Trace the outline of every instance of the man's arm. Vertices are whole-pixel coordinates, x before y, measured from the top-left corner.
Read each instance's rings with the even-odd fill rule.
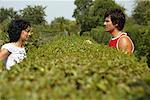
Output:
[[[133,47],[131,39],[127,36],[123,36],[123,38],[122,36],[118,42],[118,49],[126,53],[131,54],[133,49],[135,48]]]

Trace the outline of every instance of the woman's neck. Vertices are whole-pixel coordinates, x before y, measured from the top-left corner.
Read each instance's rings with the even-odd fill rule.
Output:
[[[25,43],[22,41],[18,40],[17,42],[14,42],[15,46],[22,48],[23,48]]]

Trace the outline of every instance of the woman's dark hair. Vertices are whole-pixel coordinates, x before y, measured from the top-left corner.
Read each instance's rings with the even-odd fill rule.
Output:
[[[125,22],[126,18],[125,20],[125,15],[122,11],[121,9],[113,9],[106,11],[104,18],[105,20],[105,18],[110,16],[111,20],[114,26],[115,25],[117,24],[118,26],[117,27],[120,32],[124,27]]]
[[[21,20],[13,20],[10,24],[7,31],[9,36],[10,42],[17,42],[19,40],[22,30],[24,30],[28,28],[26,27],[31,27],[30,23],[27,21],[23,20],[19,19]]]

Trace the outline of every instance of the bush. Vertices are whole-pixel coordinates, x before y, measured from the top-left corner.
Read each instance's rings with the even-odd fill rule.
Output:
[[[69,37],[57,37],[53,40],[42,46],[38,48],[32,48],[28,54],[28,58],[21,63],[13,67],[11,71],[2,71],[0,77],[0,91],[1,89],[0,95],[1,99],[30,100],[44,100],[55,99],[55,100],[59,99],[63,100],[68,99],[74,100],[78,99],[81,100],[85,99],[90,100],[94,99],[103,100],[126,100],[124,99],[131,100],[148,100],[150,97],[150,78],[149,80],[150,70],[145,63],[141,61],[138,62],[134,55],[129,56],[122,53],[114,49],[111,49],[106,46],[95,43],[92,39],[88,38],[75,36]],[[88,43],[87,40],[92,42]]]
[[[8,23],[10,23],[10,20],[5,20],[1,23],[0,24],[0,47],[5,43],[9,41],[7,31]]]
[[[98,28],[93,28],[90,33],[91,33],[91,35],[95,41],[99,42],[97,43],[108,44],[109,40],[110,40],[111,36],[107,31],[106,33],[103,27],[96,27]]]
[[[135,53],[138,58],[145,57],[149,60],[147,62],[148,64],[150,68],[150,57],[149,59],[150,51],[150,45],[149,47],[150,41],[150,26],[145,26],[134,24],[129,23],[129,24],[126,25],[125,32],[126,30],[127,34],[128,32],[135,45]]]

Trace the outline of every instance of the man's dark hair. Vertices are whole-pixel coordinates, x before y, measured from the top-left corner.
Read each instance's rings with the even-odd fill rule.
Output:
[[[22,30],[24,30],[28,28],[29,27],[31,27],[30,23],[27,21],[19,19],[20,20],[13,20],[10,24],[7,31],[9,36],[10,42],[17,42],[19,39],[21,35]]]
[[[117,27],[120,32],[124,27],[125,22],[126,18],[125,20],[125,15],[122,11],[121,9],[113,9],[106,11],[104,18],[105,20],[105,18],[110,16],[111,20],[114,26],[115,25],[117,24],[118,26]]]

